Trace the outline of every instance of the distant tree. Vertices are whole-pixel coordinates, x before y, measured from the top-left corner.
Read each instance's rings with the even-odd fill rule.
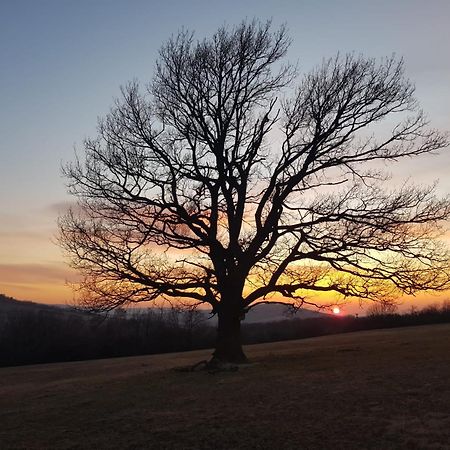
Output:
[[[60,243],[70,257],[71,265],[82,272],[80,304],[96,310],[108,310],[132,303],[160,299],[209,304],[218,318],[218,335],[213,361],[245,362],[240,339],[240,321],[250,307],[273,300],[300,305],[317,303],[309,294],[329,292],[345,296],[384,302],[401,292],[445,289],[449,281],[449,253],[437,240],[443,222],[450,216],[450,202],[435,197],[435,187],[416,187],[407,183],[395,188],[381,171],[382,166],[433,152],[448,146],[446,135],[430,128],[414,97],[414,87],[404,76],[403,62],[392,57],[379,62],[358,55],[337,56],[300,78],[291,65],[282,63],[290,43],[285,27],[273,32],[270,24],[255,21],[230,28],[220,28],[211,38],[196,42],[192,33],[181,31],[161,48],[153,80],[143,92],[135,81],[126,85],[111,111],[98,124],[98,137],[84,141],[85,156],[64,167],[70,193],[78,197],[78,205],[59,219]]]
[[[370,317],[389,315],[397,313],[399,307],[394,302],[390,301],[378,301],[380,302],[373,303],[368,306],[366,310],[366,315]]]

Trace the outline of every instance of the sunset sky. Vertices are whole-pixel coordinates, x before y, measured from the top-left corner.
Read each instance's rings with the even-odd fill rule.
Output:
[[[64,283],[75,275],[68,269],[60,249],[53,243],[58,214],[69,201],[60,171],[61,163],[73,160],[74,148],[80,149],[83,137],[95,135],[97,117],[106,113],[123,84],[136,78],[144,83],[150,80],[158,50],[162,43],[183,27],[196,31],[198,38],[208,35],[224,24],[236,24],[246,18],[272,19],[275,25],[286,23],[293,41],[288,58],[298,63],[301,71],[308,71],[325,58],[341,53],[354,52],[373,57],[396,55],[404,57],[407,75],[416,83],[416,95],[434,127],[450,131],[450,2],[446,0],[331,0],[225,1],[51,0],[1,0],[0,8],[0,292],[17,298],[52,303],[64,303],[71,300],[72,292]],[[444,194],[450,193],[450,151],[402,165],[401,176],[425,183],[440,179],[439,191]]]

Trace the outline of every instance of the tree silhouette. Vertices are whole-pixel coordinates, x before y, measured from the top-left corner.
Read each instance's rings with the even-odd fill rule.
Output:
[[[135,81],[122,88],[122,96],[98,126],[98,137],[84,141],[85,156],[64,167],[70,192],[78,198],[78,205],[60,218],[60,243],[67,252],[73,266],[82,272],[80,304],[98,310],[108,310],[131,303],[160,299],[209,304],[218,316],[218,336],[214,357],[216,361],[245,362],[240,340],[240,321],[250,307],[273,300],[298,305],[317,303],[310,293],[331,292],[346,297],[384,301],[401,292],[410,294],[420,290],[440,290],[449,286],[448,250],[436,239],[450,212],[450,200],[435,198],[435,187],[416,187],[407,183],[395,188],[382,171],[382,166],[447,147],[447,136],[430,128],[414,97],[414,87],[404,76],[403,62],[392,57],[379,62],[355,55],[336,56],[301,78],[294,67],[282,63],[290,43],[285,27],[272,31],[271,24],[254,21],[231,28],[222,27],[211,38],[196,42],[192,33],[181,31],[161,48],[152,82],[142,91]]]

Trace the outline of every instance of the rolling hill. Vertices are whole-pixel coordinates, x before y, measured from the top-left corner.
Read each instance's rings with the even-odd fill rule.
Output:
[[[303,308],[301,308],[293,315],[288,313],[289,309],[285,306],[278,304],[269,305],[265,304],[251,309],[246,315],[244,322],[249,324],[258,323],[264,323],[285,320],[291,318],[295,318],[300,319],[326,317],[328,314]],[[0,294],[0,314],[5,314],[13,312],[38,311],[44,311],[56,314],[75,314],[80,315],[85,314],[81,311],[72,309],[64,305],[51,305],[29,301],[19,300]],[[134,308],[129,310],[130,314],[134,311],[141,312],[145,312],[148,308]],[[213,316],[210,320],[210,325],[215,325],[217,319]],[[205,319],[209,317],[208,312],[203,312]]]

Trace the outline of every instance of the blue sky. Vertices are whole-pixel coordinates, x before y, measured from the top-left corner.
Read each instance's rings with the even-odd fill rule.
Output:
[[[84,137],[94,134],[97,118],[107,112],[121,85],[134,78],[145,82],[150,80],[159,46],[173,33],[183,27],[195,30],[200,38],[213,32],[223,24],[235,24],[246,18],[273,19],[275,25],[286,22],[293,40],[289,55],[291,61],[298,61],[301,71],[307,71],[326,57],[341,53],[354,52],[376,57],[394,54],[405,57],[407,74],[416,83],[418,99],[435,127],[450,130],[450,2],[446,0],[419,0],[263,1],[218,1],[64,0],[0,0],[0,292],[45,301],[67,300],[71,293],[63,284],[67,275],[60,250],[51,242],[59,204],[68,199],[60,172],[61,162],[72,159],[75,145],[79,147]],[[450,181],[446,180],[450,158],[442,156],[405,166],[404,175],[426,181],[441,178],[443,191],[450,192]],[[30,281],[27,285],[25,273],[30,273]],[[54,294],[49,294],[49,286],[53,286]]]

